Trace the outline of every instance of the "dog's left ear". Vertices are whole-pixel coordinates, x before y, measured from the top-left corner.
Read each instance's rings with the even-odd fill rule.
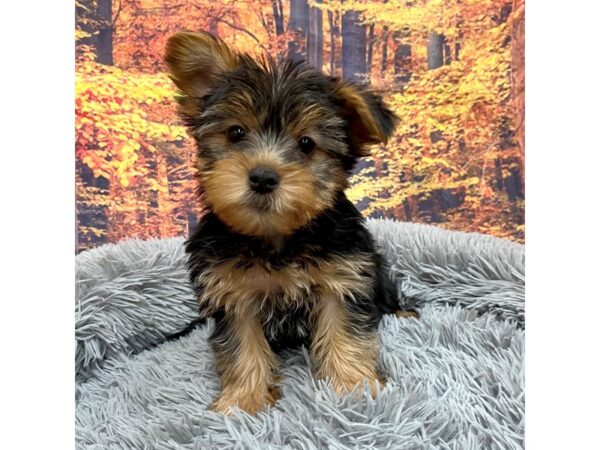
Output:
[[[168,39],[164,60],[168,68],[170,77],[179,89],[181,94],[178,100],[181,106],[181,112],[184,116],[193,117],[198,111],[199,105],[198,101],[212,89],[216,81],[225,74],[235,70],[239,64],[238,56],[221,39],[206,32],[178,32]]]
[[[381,143],[386,143],[393,132],[398,119],[396,115],[388,109],[380,97],[367,90],[356,85],[341,81],[336,81],[335,90],[341,104],[341,112],[348,124],[348,129],[357,145],[358,156],[367,156],[370,151],[365,146]]]
[[[234,70],[238,65],[237,57],[221,39],[206,32],[178,32],[170,37],[167,43],[164,59],[168,67],[170,76],[174,82],[185,95],[196,97],[201,97],[209,91],[216,79],[225,73]]]

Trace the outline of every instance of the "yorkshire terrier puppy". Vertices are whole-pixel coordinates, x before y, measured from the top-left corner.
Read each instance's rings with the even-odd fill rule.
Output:
[[[277,352],[284,348],[305,344],[309,348],[318,378],[328,379],[340,394],[368,383],[374,395],[379,388],[377,327],[383,313],[399,312],[397,294],[362,216],[344,194],[351,171],[358,158],[368,155],[368,145],[386,142],[393,130],[396,118],[379,97],[357,85],[325,75],[305,64],[266,57],[258,60],[231,50],[223,41],[207,33],[180,32],[169,38],[165,60],[171,77],[180,91],[179,102],[181,114],[198,146],[197,167],[201,199],[209,210],[186,245],[191,279],[199,299],[201,314],[217,320],[211,339],[221,379],[221,392],[211,408],[228,414],[235,406],[252,414],[275,402],[278,363]]]

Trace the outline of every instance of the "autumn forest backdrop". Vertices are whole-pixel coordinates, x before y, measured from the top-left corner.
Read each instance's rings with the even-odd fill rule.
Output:
[[[522,242],[524,238],[524,0],[254,0],[76,0],[76,149],[77,251],[130,237],[150,238],[186,235],[204,211],[195,194],[193,171],[194,146],[176,115],[174,90],[161,61],[167,37],[178,30],[208,30],[241,51],[302,59],[328,73],[367,83],[382,95],[401,120],[388,146],[375,148],[372,155],[357,166],[348,195],[367,216],[436,224],[445,228],[486,233]]]

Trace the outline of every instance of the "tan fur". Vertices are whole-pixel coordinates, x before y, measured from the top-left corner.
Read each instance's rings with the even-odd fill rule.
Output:
[[[310,134],[311,128],[315,124],[319,124],[324,121],[329,120],[329,116],[327,112],[323,110],[323,108],[316,104],[314,105],[308,105],[302,113],[301,119],[291,123],[289,128],[289,132],[291,135],[299,137],[303,135]],[[312,137],[318,139],[318,136]]]
[[[373,263],[367,256],[358,254],[351,257],[335,258],[310,264],[306,268],[292,264],[280,270],[262,266],[238,267],[242,260],[238,258],[213,267],[202,274],[198,282],[202,285],[200,300],[207,312],[223,307],[235,333],[234,340],[240,345],[234,353],[218,353],[218,363],[222,376],[222,392],[211,408],[228,414],[234,405],[248,412],[253,413],[276,401],[278,395],[275,387],[277,362],[266,340],[258,318],[259,312],[264,305],[276,296],[280,305],[285,302],[313,302],[315,333],[311,347],[311,352],[317,367],[317,376],[331,380],[336,390],[341,394],[368,380],[374,396],[380,384],[376,370],[377,354],[377,342],[376,333],[354,335],[345,327],[348,321],[344,301],[351,301],[355,295],[370,295],[373,288],[371,279],[361,273],[373,271]]]
[[[241,248],[238,256],[224,261],[227,255],[209,251],[225,233],[217,233],[207,249],[192,258],[194,274],[200,273],[194,281],[203,315],[217,314],[217,325],[211,338],[221,379],[221,393],[210,408],[229,414],[235,406],[252,414],[275,402],[279,395],[276,387],[278,362],[270,346],[311,339],[311,351],[318,377],[329,379],[340,395],[367,381],[375,395],[380,385],[376,369],[378,345],[375,323],[379,316],[373,311],[356,312],[360,307],[375,308],[373,295],[378,274],[372,250],[347,252],[343,257],[318,249],[318,239],[312,248],[308,245],[296,256],[288,259],[284,248],[291,234],[334,206],[338,194],[347,187],[349,170],[357,157],[366,155],[365,146],[385,141],[391,130],[392,113],[379,105],[380,99],[362,88],[342,81],[317,79],[315,71],[266,58],[256,64],[248,55],[233,53],[222,40],[207,33],[181,32],[168,39],[165,61],[171,77],[180,91],[180,112],[198,145],[197,166],[204,206],[229,228],[254,239],[239,238]],[[249,172],[257,167],[269,168],[278,174],[279,181],[271,192],[256,193],[250,187]],[[246,132],[241,139],[227,130],[239,125]],[[332,88],[336,91],[330,102],[321,102],[319,98]],[[308,148],[299,139],[309,137],[316,144]],[[238,77],[228,77],[228,73],[238,69]],[[278,108],[279,117],[272,117],[274,105]],[[219,89],[207,96],[217,84],[226,91]],[[268,244],[263,253],[259,241]],[[274,266],[269,261],[277,260],[280,265]]]
[[[283,162],[273,153],[264,151],[251,154],[238,152],[216,162],[211,171],[204,171],[201,175],[207,202],[221,219],[235,230],[243,234],[270,237],[289,234],[296,229],[307,223],[332,202],[333,191],[324,198],[322,193],[315,193],[313,175],[300,164]],[[248,204],[248,199],[251,194],[247,181],[250,170],[259,165],[272,168],[280,175],[280,183],[275,193],[272,207],[268,210],[260,212]]]
[[[340,395],[351,390],[367,381],[373,395],[376,395],[381,383],[377,370],[378,340],[375,332],[355,334],[348,329],[347,311],[339,295],[331,293],[323,296],[318,300],[316,315],[315,331],[310,350],[317,369],[316,377],[329,380]]]
[[[396,317],[401,318],[412,318],[419,319],[420,317],[419,313],[415,311],[405,310],[399,310],[395,312]]]
[[[337,85],[336,92],[344,99],[345,103],[344,108],[346,112],[353,134],[360,144],[366,144],[387,143],[387,136],[375,118],[364,96],[357,87],[346,83],[342,81]],[[363,149],[361,156],[367,156],[369,153],[368,149]]]
[[[192,32],[178,32],[168,39],[166,48],[165,61],[168,67],[171,79],[181,91],[184,97],[180,99],[181,112],[189,116],[199,113],[197,98],[201,97],[209,90],[211,85],[217,77],[228,71],[234,70],[238,63],[237,57],[223,41],[205,32],[196,33]]]
[[[222,115],[229,118],[217,122],[205,124],[203,127],[195,129],[195,137],[204,141],[211,138],[214,133],[221,137],[226,135],[222,132],[231,126],[240,125],[247,130],[255,130],[260,128],[261,121],[264,120],[265,112],[255,106],[255,101],[249,93],[245,91],[231,93],[228,97],[226,102],[211,106],[203,110],[200,117],[205,117],[214,114]],[[227,141],[221,142],[221,147],[226,148],[229,144]]]
[[[280,304],[288,303],[293,306],[306,302],[316,295],[325,292],[335,292],[338,296],[352,299],[356,294],[368,295],[372,288],[372,279],[362,274],[365,270],[368,274],[374,269],[372,260],[365,255],[358,254],[351,257],[335,257],[325,261],[315,262],[304,267],[296,263],[291,263],[281,270],[255,265],[248,268],[235,267],[244,261],[237,258],[220,265],[216,265],[203,272],[197,281],[202,288],[199,300],[207,314],[223,308],[227,311],[235,311],[240,315],[250,305],[264,306],[275,297]]]
[[[228,414],[231,413],[231,409],[234,405],[249,413],[254,413],[275,402],[278,397],[278,392],[274,385],[276,378],[275,372],[278,366],[277,359],[271,350],[265,337],[258,317],[252,310],[252,306],[247,306],[243,312],[226,314],[232,324],[233,340],[238,344],[234,352],[217,352],[217,362],[221,375],[221,393],[218,399],[211,405],[211,409]]]

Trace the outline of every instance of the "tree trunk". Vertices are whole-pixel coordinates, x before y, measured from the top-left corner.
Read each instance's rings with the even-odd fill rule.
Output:
[[[381,72],[382,77],[385,73],[387,69],[388,49],[388,27],[384,25],[382,33],[382,51]]]
[[[451,63],[452,59],[452,55],[450,46],[446,38],[444,36],[444,63],[445,65],[449,65]]]
[[[170,199],[168,173],[168,169],[167,158],[162,154],[156,154],[156,180],[159,186],[164,189],[159,189],[157,193],[157,204],[156,211],[161,218],[158,226],[160,235],[162,237],[169,236],[170,227],[172,226],[172,222],[165,219],[172,215],[172,209],[170,205]]]
[[[505,187],[504,186],[504,178],[502,172],[502,162],[501,157],[499,157],[494,160],[494,170],[496,189],[499,191],[503,191]]]
[[[342,75],[344,79],[352,80],[365,81],[367,72],[366,61],[366,30],[365,26],[359,24],[359,12],[355,11],[346,11],[342,17]]]
[[[107,207],[103,205],[103,201],[87,201],[83,198],[77,200],[76,216],[78,227],[78,234],[77,238],[78,244],[78,251],[81,244],[87,245],[96,246],[106,242],[106,236],[91,237],[91,242],[87,242],[80,233],[81,226],[92,227],[106,231],[108,227],[108,222]],[[81,182],[80,187],[84,192],[86,188],[97,188],[101,190],[94,189],[95,194],[103,197],[107,195],[110,187],[109,180],[103,177],[95,177],[92,170],[78,159],[76,162],[76,171]]]
[[[380,73],[382,78],[383,78],[387,69],[388,49],[388,41],[389,29],[387,25],[384,25],[382,29],[381,35],[382,43],[382,55],[381,68]],[[388,0],[383,0],[383,4],[387,4]]]
[[[409,82],[412,74],[411,71],[411,64],[412,52],[411,45],[407,44],[409,35],[408,32],[397,32],[392,36],[395,44],[394,57],[394,74],[396,83],[403,85]]]
[[[274,18],[275,32],[278,37],[284,33],[284,20],[282,6],[280,0],[272,0],[273,16]]]
[[[374,37],[374,24],[370,24],[368,28],[367,49],[367,62],[366,60],[368,78],[370,79],[371,71],[372,73],[373,50],[375,38]]]
[[[288,57],[294,61],[306,60],[306,38],[309,27],[309,8],[307,0],[291,0],[290,5],[290,17],[288,27],[288,31],[292,32],[292,40],[288,42]]]
[[[319,70],[322,70],[323,62],[323,30],[322,11],[312,6],[309,11],[309,27],[307,39],[307,62],[311,65]],[[321,0],[317,0],[316,3],[321,3]]]
[[[412,211],[410,203],[408,199],[405,199],[403,203],[404,217],[405,215],[405,221],[410,222],[412,219]]]
[[[433,70],[441,67],[444,63],[444,47],[445,39],[443,35],[433,32],[429,36],[427,51],[428,57],[428,70]],[[432,145],[434,145],[443,139],[443,133],[439,130],[430,131],[430,141]]]
[[[277,38],[284,34],[284,20],[282,0],[272,0],[273,22],[275,30],[275,34]],[[280,39],[276,39],[276,50],[278,58],[282,58],[285,54],[285,48]],[[271,35],[270,26],[267,21],[263,19],[263,25],[267,30],[270,37]]]
[[[197,229],[198,222],[198,218],[194,212],[190,210],[188,210],[187,215],[187,226],[188,236],[191,236]]]
[[[91,35],[76,40],[76,45],[95,45],[97,37],[92,34],[97,31],[95,27],[95,16],[91,15],[90,11],[93,7],[91,0],[84,0],[76,3],[75,7],[76,29],[80,30]]]
[[[328,16],[330,31],[330,74],[335,77],[336,69],[336,41],[339,34],[339,28],[333,12],[328,11]]]
[[[515,112],[515,138],[522,156],[524,154],[525,134],[524,120],[525,110],[525,36],[524,32],[525,20],[525,9],[524,0],[513,0],[513,18],[511,34],[512,45],[511,46],[511,93],[512,101]]]
[[[441,67],[444,63],[444,36],[438,33],[432,32],[429,36],[428,44],[427,48],[428,58],[428,70],[432,70]]]
[[[521,172],[518,167],[509,169],[509,175],[504,181],[506,189],[506,192],[510,201],[513,202],[518,199],[524,199],[524,194],[521,182],[522,177]]]
[[[112,12],[112,0],[98,0],[97,15],[100,26],[96,46],[96,62],[105,65],[113,65],[113,35]]]

